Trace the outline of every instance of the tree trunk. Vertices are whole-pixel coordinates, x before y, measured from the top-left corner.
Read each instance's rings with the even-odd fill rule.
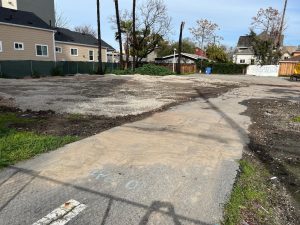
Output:
[[[133,10],[132,14],[133,18],[132,30],[133,34],[133,63],[132,61],[133,65],[133,69],[134,71],[137,65],[136,64],[137,59],[136,61],[136,0],[133,0]]]
[[[179,44],[178,51],[178,59],[177,70],[177,74],[181,74],[181,66],[182,50],[182,35],[185,23],[183,22],[182,21],[180,28]]]
[[[100,0],[97,0],[97,23],[98,39],[98,65],[97,74],[102,75],[104,74],[102,66],[102,54],[101,31],[100,14]]]
[[[118,0],[114,0],[115,4],[116,17],[117,25],[119,39],[117,40],[119,40],[120,56],[120,66],[122,70],[124,64],[123,61],[123,53],[122,38],[122,34],[121,30],[120,21],[119,9]]]
[[[125,69],[128,69],[129,67],[130,50],[129,39],[129,34],[127,31],[126,36],[126,45],[125,54],[126,56]]]

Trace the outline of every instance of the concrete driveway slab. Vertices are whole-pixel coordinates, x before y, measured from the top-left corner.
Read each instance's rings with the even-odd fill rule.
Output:
[[[32,224],[51,212],[62,203],[70,199],[74,199],[86,205],[86,209],[72,220],[69,224],[105,224],[109,225],[140,224],[183,224],[217,224],[222,217],[222,207],[230,193],[238,168],[237,160],[241,158],[243,149],[247,142],[247,134],[243,128],[249,124],[249,119],[239,114],[244,111],[245,107],[238,104],[237,99],[220,97],[215,99],[202,99],[174,107],[167,111],[155,114],[147,119],[117,127],[107,131],[67,146],[51,153],[45,154],[6,170],[0,174],[0,200],[0,221],[5,221],[5,224]],[[230,107],[225,107],[225,112],[221,107],[234,104],[235,110]]]

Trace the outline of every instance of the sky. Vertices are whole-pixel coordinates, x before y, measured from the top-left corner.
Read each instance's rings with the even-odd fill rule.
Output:
[[[230,46],[236,46],[239,36],[249,33],[249,29],[251,22],[251,18],[256,15],[259,9],[271,6],[281,11],[283,10],[284,0],[164,0],[167,6],[169,15],[172,19],[172,31],[169,36],[169,40],[178,40],[178,34],[181,21],[186,21],[185,29],[183,34],[185,38],[192,38],[188,28],[195,26],[197,19],[208,19],[218,24],[220,28],[219,34],[225,39],[221,43]],[[57,11],[62,12],[64,16],[69,20],[69,29],[79,25],[90,24],[96,29],[96,0],[91,0],[77,1],[71,0],[55,0]],[[300,7],[299,0],[289,0],[288,3],[286,20],[288,26],[285,32],[285,36],[284,45],[300,45]],[[110,18],[115,14],[114,4],[114,0],[101,0],[101,13],[102,35],[102,39],[117,49],[119,44],[114,40],[115,32],[111,27]],[[119,4],[120,10],[131,10],[132,0],[119,0]],[[138,5],[145,0],[137,0]]]

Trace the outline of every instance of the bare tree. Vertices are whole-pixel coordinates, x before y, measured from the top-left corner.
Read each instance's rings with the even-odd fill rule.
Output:
[[[163,40],[163,39],[169,35],[171,27],[171,19],[168,15],[168,11],[166,6],[163,0],[148,0],[142,4],[139,8],[139,13],[137,17],[136,24],[136,41],[135,45],[136,59],[136,64],[138,64],[151,53],[152,53]]]
[[[121,29],[120,20],[119,7],[118,0],[114,0],[115,4],[116,18],[117,28],[118,32],[118,36],[120,52],[120,65],[122,69],[123,67],[123,54],[122,37],[122,33]]]
[[[197,24],[196,27],[192,28],[189,29],[195,40],[199,43],[199,47],[203,49],[205,45],[207,45],[215,42],[219,39],[221,39],[221,37],[217,35],[216,36],[216,32],[219,28],[219,26],[215,23],[206,19],[201,19],[196,21]]]
[[[121,13],[120,22],[118,23],[118,19],[112,16],[111,21],[113,25],[115,24],[120,24],[120,33],[117,26],[112,26],[112,28],[118,31],[116,37],[119,41],[119,44],[126,47],[128,43],[131,48],[129,53],[135,57],[135,66],[137,67],[142,61],[145,58],[157,48],[157,47],[170,32],[171,24],[171,19],[168,15],[167,8],[163,0],[147,0],[141,4],[136,6],[136,11],[135,20],[133,20],[133,13],[131,14],[126,10]],[[126,34],[124,38],[119,39],[119,33]],[[133,21],[135,21],[135,33],[133,30]]]
[[[89,34],[95,37],[97,37],[97,31],[90,25],[82,25],[74,27],[74,31],[84,34]]]
[[[251,29],[253,30],[257,30],[263,32],[265,32],[270,35],[277,34],[278,30],[279,32],[281,21],[282,21],[282,17],[279,11],[278,10],[271,7],[270,7],[266,9],[260,9],[255,17],[252,18]]]
[[[102,48],[101,33],[101,29],[100,12],[100,0],[96,0],[97,2],[97,25],[98,41],[98,68],[97,72],[99,75],[103,75],[104,74],[102,66]]]
[[[57,8],[55,8],[55,27],[62,28],[68,28],[69,26],[69,22],[70,22],[68,18],[64,16],[63,12],[61,11]]]

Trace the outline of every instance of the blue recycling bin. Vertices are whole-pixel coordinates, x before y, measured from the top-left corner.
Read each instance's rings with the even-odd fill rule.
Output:
[[[210,67],[206,67],[206,70],[205,71],[206,75],[210,75],[212,72],[212,68]]]

